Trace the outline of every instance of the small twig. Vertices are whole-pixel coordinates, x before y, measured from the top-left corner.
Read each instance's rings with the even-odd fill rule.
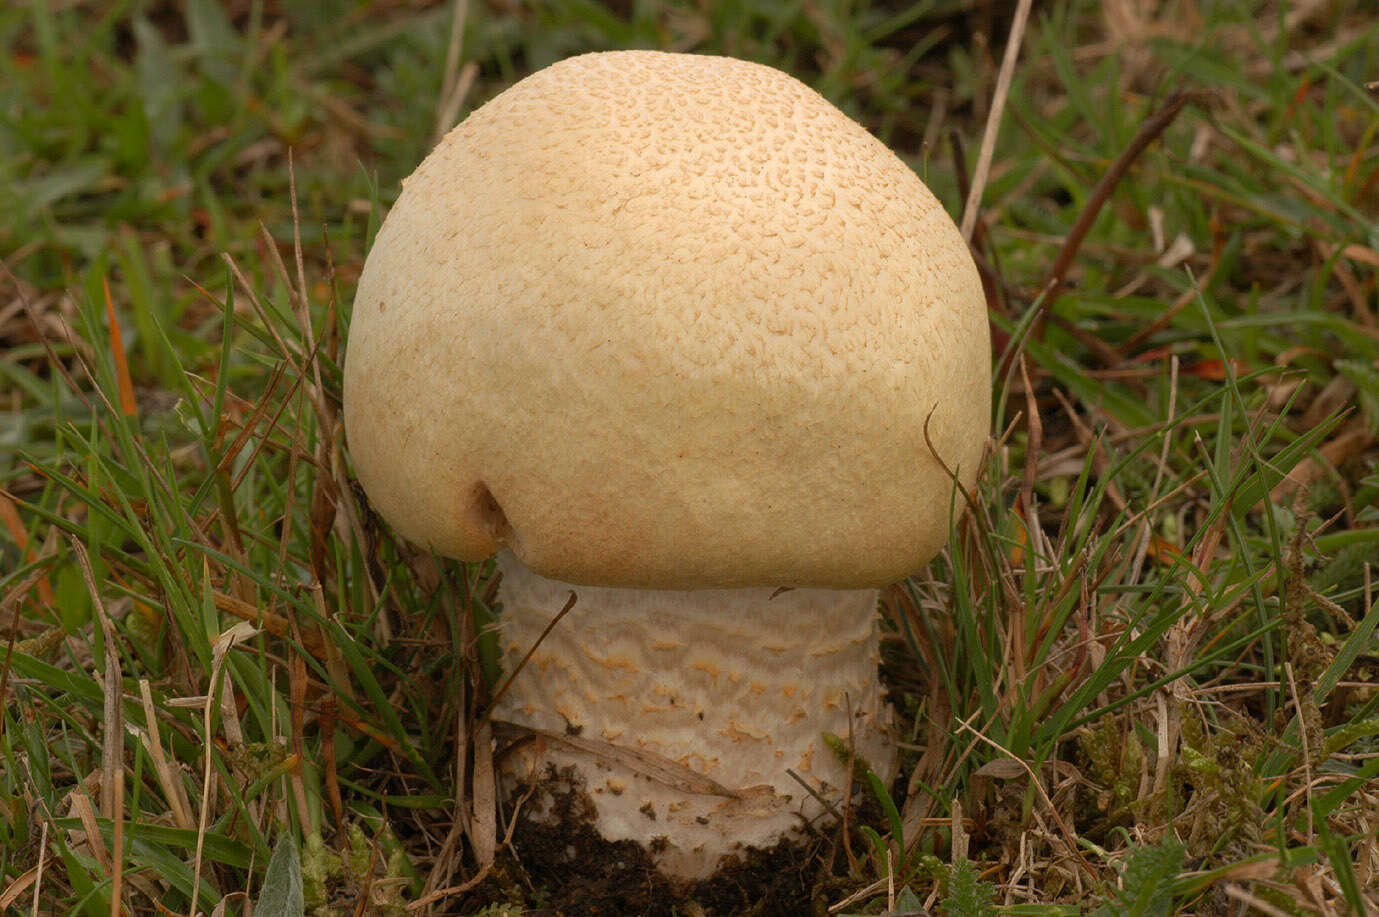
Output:
[[[35,868],[35,878],[33,890],[33,898],[32,917],[38,917],[40,910],[40,894],[45,863],[45,859],[48,836],[48,826],[49,822],[46,818],[41,824],[41,834],[38,849],[38,861]]]
[[[306,692],[308,684],[307,668],[303,654],[290,644],[288,648],[289,710],[289,720],[290,740],[293,753],[302,761],[307,760],[303,732],[306,707]],[[289,774],[289,785],[297,804],[297,815],[302,835],[306,836],[311,830],[308,814],[309,810],[302,768],[296,766]],[[288,620],[292,636],[298,645],[303,645],[302,630],[290,604]]]
[[[437,145],[458,121],[462,106],[479,73],[479,66],[471,60],[464,65],[455,88],[445,100],[438,117],[437,134],[435,142]]]
[[[847,898],[829,906],[828,914],[836,914],[844,908],[854,903],[871,897],[878,893],[887,889],[888,878],[882,878],[855,892]]]
[[[88,552],[80,540],[73,537],[70,542],[98,618],[105,644],[105,653],[103,679],[104,704],[103,715],[102,775],[100,797],[100,808],[102,816],[113,819],[117,817],[115,784],[123,778],[122,676],[114,627],[107,613],[96,584]]]
[[[293,223],[293,242],[297,281],[295,290],[289,280],[289,298],[296,307],[304,341],[309,349],[314,342],[314,331],[309,312],[309,302],[300,229],[300,219],[295,181],[295,170],[293,150],[289,147],[288,158],[289,194]],[[319,388],[319,373],[316,380]]]
[[[1249,892],[1237,884],[1227,882],[1224,886],[1225,894],[1229,897],[1248,905],[1267,917],[1288,917],[1289,912],[1276,907]]]
[[[791,768],[786,768],[785,773],[794,780],[817,802],[821,804],[830,815],[841,822],[843,818],[843,814],[833,802],[825,797],[816,789],[809,784],[798,772]]]
[[[1026,407],[1027,443],[1021,502],[1027,513],[1034,513],[1034,492],[1037,481],[1037,456],[1042,453],[1043,425],[1033,384],[1028,371],[1028,362],[1022,353],[1019,358],[1019,369],[1025,390]]]
[[[321,739],[321,757],[320,764],[325,780],[326,796],[338,830],[344,833],[346,829],[343,802],[340,788],[338,766],[335,750],[336,695],[328,694],[321,699],[318,710],[318,726]]]
[[[577,601],[577,593],[571,589],[569,598],[561,610],[551,620],[517,665],[494,694],[487,709],[479,719],[478,723],[482,724],[490,721],[498,703],[505,694],[517,676],[523,669],[537,649],[556,625],[575,605]]]
[[[1133,163],[1155,139],[1163,133],[1188,103],[1199,97],[1199,93],[1179,92],[1170,97],[1165,106],[1147,120],[1093,188],[1087,203],[1073,225],[1041,290],[1044,311],[1061,288],[1073,261],[1101,209]]]
[[[1284,662],[1284,669],[1297,715],[1298,731],[1302,752],[1305,778],[1304,789],[1307,799],[1307,810],[1308,842],[1315,842],[1315,809],[1312,799],[1312,789],[1314,782],[1312,760],[1312,752],[1309,746],[1307,719],[1291,662]]]
[[[69,814],[74,813],[81,823],[85,839],[85,844],[100,871],[107,878],[112,874],[110,855],[102,837],[90,799],[86,792],[80,789],[72,794],[69,804]]]
[[[478,67],[474,62],[468,62],[461,71],[460,60],[469,4],[467,0],[455,0],[442,84],[432,138],[432,146],[438,143],[454,124],[464,98],[477,75]]]
[[[528,738],[594,758],[597,762],[620,767],[681,793],[738,800],[776,796],[770,785],[736,788],[727,786],[695,770],[689,765],[654,751],[600,739],[592,739],[502,720],[495,720],[490,723],[482,720],[475,731],[477,745],[481,736],[486,736],[482,741],[491,742],[493,733],[484,731],[491,725],[498,726],[498,739],[506,746],[498,760],[503,761]],[[840,813],[832,808],[831,813],[841,819]],[[475,793],[475,806],[480,801]],[[514,735],[517,740],[508,742]]]
[[[968,192],[962,218],[961,231],[964,240],[971,241],[979,209],[980,202],[989,174],[994,148],[1019,52],[1033,0],[1020,0],[1013,18],[1011,28],[985,128],[971,187]]]
[[[493,723],[485,720],[478,723],[473,731],[473,769],[470,785],[472,804],[471,830],[469,834],[475,858],[481,867],[491,867],[495,861],[498,846],[497,835],[497,792],[493,753]]]
[[[145,727],[142,736],[154,766],[155,773],[164,790],[175,826],[183,830],[191,830],[193,826],[189,805],[180,774],[171,767],[163,751],[159,726],[148,679],[142,678],[138,681],[145,718]]]
[[[387,824],[382,822],[370,842],[370,858],[364,873],[365,877],[364,886],[360,893],[353,917],[363,917],[366,908],[371,902],[373,888],[380,849],[379,843]]]
[[[190,910],[190,917],[197,917],[205,853],[205,844],[212,790],[213,758],[216,747],[211,736],[214,711],[228,652],[238,644],[258,634],[259,630],[246,622],[239,622],[217,635],[212,642],[212,667],[202,708],[204,744],[201,795],[197,825]],[[305,813],[305,799],[298,802]],[[203,578],[209,575],[203,565]],[[304,823],[303,834],[307,827]]]
[[[1010,286],[1003,275],[998,253],[990,241],[989,233],[984,223],[977,222],[969,246],[982,283],[989,309],[999,314],[1009,315],[1012,297]],[[959,131],[954,129],[949,131],[949,139],[953,154],[953,163],[959,198],[966,200],[970,190],[963,141]],[[993,327],[995,351],[1004,351],[1008,337],[1002,330]]]
[[[970,846],[970,836],[965,829],[964,823],[962,802],[960,797],[955,797],[953,801],[950,827],[952,842],[952,860],[954,864],[968,859]]]

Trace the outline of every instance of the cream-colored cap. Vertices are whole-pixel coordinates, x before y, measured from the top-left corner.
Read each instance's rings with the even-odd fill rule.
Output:
[[[924,433],[966,486],[973,482],[989,426],[990,356],[984,296],[971,257],[952,220],[915,174],[881,143],[804,84],[772,68],[727,58],[630,50],[586,55],[554,64],[511,87],[454,128],[405,183],[369,254],[355,301],[345,368],[345,421],[356,473],[376,508],[403,536],[447,556],[480,561],[506,544],[532,571],[575,584],[683,589],[768,585],[852,588],[892,582],[926,563],[946,541],[955,500],[951,479],[929,452]]]

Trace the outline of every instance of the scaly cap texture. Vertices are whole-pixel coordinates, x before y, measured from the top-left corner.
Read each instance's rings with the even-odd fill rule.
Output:
[[[526,78],[476,111],[450,133],[411,177],[375,240],[356,296],[345,371],[346,426],[357,473],[376,508],[405,536],[442,554],[478,561],[505,545],[537,573],[576,584],[680,589],[772,585],[854,588],[891,582],[927,562],[946,539],[953,500],[951,479],[926,446],[925,428],[942,461],[972,483],[989,423],[990,355],[984,296],[966,245],[946,212],[914,173],[878,141],[806,85],[769,67],[721,57],[630,51],[573,57]]]

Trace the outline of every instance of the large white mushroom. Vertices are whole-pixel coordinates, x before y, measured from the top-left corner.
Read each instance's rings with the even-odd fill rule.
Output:
[[[574,592],[578,599],[524,666],[494,714],[542,737],[506,767],[516,777],[558,764],[588,798],[602,836],[645,843],[665,873],[689,879],[712,874],[724,854],[789,838],[825,808],[789,771],[835,807],[847,799],[847,768],[820,738],[833,732],[889,777],[894,758],[888,710],[877,682],[877,589],[923,566],[948,537],[955,481],[972,484],[989,425],[990,356],[984,298],[969,252],[949,216],[915,174],[883,145],[804,84],[767,66],[719,57],[636,51],[583,55],[541,70],[501,94],[452,130],[409,179],[370,251],[355,301],[345,369],[345,419],[356,473],[376,508],[404,537],[444,555],[477,562],[499,553],[505,662],[511,672]]]

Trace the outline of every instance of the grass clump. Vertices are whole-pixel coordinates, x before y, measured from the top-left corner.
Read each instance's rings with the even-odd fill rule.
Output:
[[[637,3],[287,5],[34,3],[0,8],[0,255],[0,699],[0,905],[83,915],[259,907],[344,912],[516,913],[541,906],[577,913],[627,889],[562,889],[555,871],[529,871],[495,792],[481,712],[494,678],[489,571],[439,562],[391,538],[353,485],[340,419],[340,363],[354,284],[382,212],[440,130],[527,72],[573,52],[632,46],[728,53],[776,64],[812,83],[903,154],[957,216],[966,197],[1009,26],[1005,7],[934,0],[913,4]],[[1379,906],[1379,641],[1373,570],[1379,558],[1379,236],[1379,103],[1365,84],[1379,74],[1379,32],[1364,4],[1068,3],[1041,4],[1026,33],[973,240],[997,335],[997,416],[988,464],[948,550],[928,569],[885,592],[886,680],[906,731],[902,779],[804,856],[772,867],[800,887],[790,902],[826,912],[1101,913],[1361,913]],[[740,912],[759,875],[743,875],[709,910]],[[648,885],[639,910],[667,913],[685,902]]]

